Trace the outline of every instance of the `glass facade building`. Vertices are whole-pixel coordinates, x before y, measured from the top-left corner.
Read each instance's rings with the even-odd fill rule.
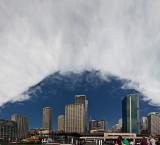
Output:
[[[122,128],[123,132],[130,133],[139,133],[139,95],[137,94],[133,94],[126,96],[122,101]]]

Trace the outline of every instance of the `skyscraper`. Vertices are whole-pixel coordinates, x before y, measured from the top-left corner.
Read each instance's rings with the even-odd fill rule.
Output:
[[[85,131],[87,131],[87,127],[88,113],[88,101],[86,100],[86,96],[84,95],[76,95],[75,98],[75,104],[84,104],[84,112],[85,110],[84,115],[84,120],[85,118],[84,123]]]
[[[58,118],[58,131],[64,131],[65,127],[65,119],[64,115],[59,115]]]
[[[88,101],[86,100],[86,96],[84,95],[76,95],[75,100],[75,104],[70,104],[65,106],[65,132],[75,132],[79,133],[86,132],[87,128],[87,121],[88,105]]]
[[[137,94],[133,94],[126,96],[122,101],[122,128],[123,132],[132,133],[139,133],[139,95]]]
[[[52,130],[52,126],[53,114],[52,108],[48,107],[44,107],[46,108],[43,108],[43,128],[44,130],[48,130],[51,131]]]
[[[28,117],[23,116],[15,114],[11,116],[11,120],[16,122],[17,124],[17,138],[20,139],[28,137],[27,136],[28,131],[29,127],[29,121]]]

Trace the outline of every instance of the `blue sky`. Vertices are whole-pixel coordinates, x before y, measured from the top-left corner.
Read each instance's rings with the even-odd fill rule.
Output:
[[[65,104],[71,104],[75,103],[75,95],[80,94],[85,94],[89,103],[88,106],[88,120],[96,117],[97,120],[101,120],[104,116],[108,121],[109,129],[111,129],[113,125],[117,123],[118,119],[122,117],[122,100],[127,94],[139,93],[135,90],[131,89],[122,89],[125,80],[119,80],[115,77],[111,76],[108,79],[108,81],[104,81],[98,77],[98,71],[94,71],[90,72],[86,71],[81,74],[77,74],[69,73],[66,77],[58,73],[58,72],[49,76],[35,86],[29,89],[30,94],[33,98],[29,100],[16,103],[9,103],[4,106],[1,110],[0,118],[9,119],[14,113],[30,117],[29,118],[29,125],[30,129],[35,128],[42,128],[42,111],[43,107],[49,107],[53,108],[53,130],[57,130],[57,121],[58,115],[65,114]],[[158,108],[149,105],[145,102],[141,100],[140,103],[140,116],[146,116],[150,112],[154,111],[158,111]],[[140,93],[140,99],[142,96]]]

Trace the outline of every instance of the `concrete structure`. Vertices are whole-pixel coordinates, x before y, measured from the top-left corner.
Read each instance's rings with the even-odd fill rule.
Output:
[[[23,116],[15,114],[11,116],[11,120],[16,122],[17,124],[17,138],[20,139],[28,137],[27,136],[28,131],[29,127],[29,121],[28,117]]]
[[[58,131],[64,131],[65,127],[65,116],[63,115],[59,115],[58,118]]]
[[[138,137],[137,138],[136,133],[105,133],[101,136],[100,137],[98,133],[97,135],[95,134],[97,136],[82,136],[81,135],[80,140],[84,140],[85,142],[89,141],[87,142],[91,142],[91,141],[96,143],[96,144],[100,141],[107,142],[109,143],[107,144],[115,144],[118,137],[121,136],[123,137],[121,138],[132,139],[142,139],[142,137]],[[108,142],[109,140],[112,142]]]
[[[65,132],[75,132],[80,133],[85,132],[85,128],[84,123],[85,122],[84,113],[85,113],[84,104],[69,104],[71,105],[66,105],[65,108]]]
[[[66,105],[65,108],[65,132],[73,132],[82,133],[87,131],[87,126],[88,110],[88,101],[86,100],[86,96],[84,95],[76,95],[75,98],[75,104]]]
[[[17,137],[17,123],[13,121],[4,119],[0,119],[0,140],[6,140],[11,141],[16,139]]]
[[[127,96],[122,100],[122,129],[123,127],[122,131],[128,133],[139,133],[139,95],[137,94],[131,94]]]
[[[52,129],[53,113],[52,108],[48,107],[44,107],[46,108],[43,108],[43,128],[44,130],[48,130],[51,131]]]
[[[84,104],[84,112],[85,110],[84,115],[84,123],[85,131],[87,131],[87,124],[88,118],[87,120],[88,116],[88,101],[86,100],[86,96],[84,95],[76,95],[75,98],[75,104]]]
[[[160,135],[160,114],[157,112],[153,112],[149,113],[147,117],[148,123],[148,133],[153,136],[158,135]]]
[[[103,119],[102,120],[98,122],[97,120],[90,120],[89,123],[89,129],[90,133],[98,132],[98,131],[102,132],[106,132],[108,129],[108,123],[106,119],[105,118]]]

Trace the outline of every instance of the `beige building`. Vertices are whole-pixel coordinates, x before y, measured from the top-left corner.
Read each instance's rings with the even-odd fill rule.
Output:
[[[147,128],[148,126],[148,133],[153,136],[159,135],[160,133],[160,113],[156,112],[153,112],[149,113],[147,117],[148,124]]]
[[[46,108],[43,108],[43,129],[46,130],[52,130],[52,125],[53,117],[53,113],[52,108],[48,107],[44,107]]]
[[[84,123],[85,120],[84,115],[85,110],[84,109],[84,104],[69,104],[71,105],[66,105],[65,108],[65,132],[76,132],[78,133],[85,132],[85,128]]]
[[[17,138],[20,139],[28,137],[27,136],[28,131],[29,127],[29,121],[28,117],[23,116],[15,114],[11,116],[11,120],[16,122],[17,124]]]
[[[88,111],[88,101],[86,100],[86,96],[84,95],[76,95],[75,98],[75,104],[84,104],[84,126],[86,132],[87,130],[87,125]]]
[[[65,116],[63,115],[59,115],[58,118],[58,131],[64,131],[65,127]]]
[[[66,105],[65,108],[65,132],[73,132],[82,133],[87,131],[87,123],[88,107],[88,101],[86,100],[86,96],[84,95],[76,95],[75,98],[75,104]]]

